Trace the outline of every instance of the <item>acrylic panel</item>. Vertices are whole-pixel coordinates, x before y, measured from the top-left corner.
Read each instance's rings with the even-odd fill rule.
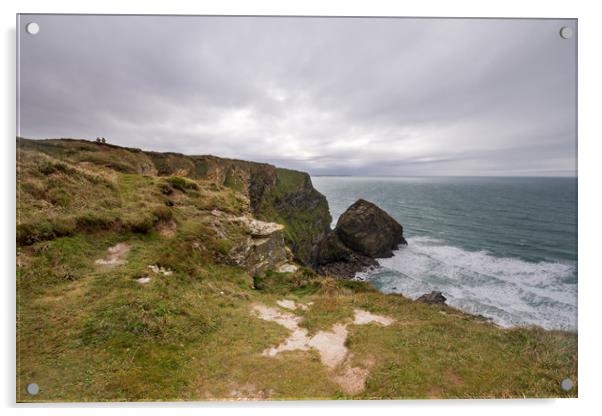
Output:
[[[577,19],[555,19],[76,15],[17,15],[17,393],[18,402],[521,398],[577,397],[577,119],[576,96]]]

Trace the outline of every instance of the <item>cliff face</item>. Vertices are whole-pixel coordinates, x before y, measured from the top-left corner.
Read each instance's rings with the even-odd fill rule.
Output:
[[[251,204],[257,217],[265,220],[277,222],[285,225],[285,238],[297,260],[304,264],[313,266],[316,261],[318,243],[326,236],[330,229],[331,218],[327,201],[325,197],[313,188],[309,175],[301,172],[277,168],[275,172],[275,180],[270,185],[266,186],[253,207],[253,198]]]
[[[67,162],[108,168],[123,173],[134,173],[147,176],[181,177],[210,182],[233,190],[247,198],[251,214],[261,220],[280,223],[285,226],[282,233],[296,260],[308,266],[315,266],[317,244],[328,234],[331,218],[326,198],[313,188],[310,177],[307,173],[278,168],[269,164],[222,158],[213,156],[191,156],[175,153],[146,152],[139,149],[125,148],[108,144],[102,144],[81,140],[62,139],[58,140],[30,140],[19,138],[18,149],[36,151]]]
[[[281,168],[268,164],[221,158],[210,156],[188,156],[179,154],[146,152],[156,167],[158,175],[176,175],[199,179],[209,180],[242,193],[249,198],[251,212],[261,220],[276,222],[285,225],[283,232],[285,240],[291,249],[296,260],[308,266],[315,266],[317,245],[326,235],[330,229],[331,218],[326,198],[313,187],[310,177],[307,173]]]

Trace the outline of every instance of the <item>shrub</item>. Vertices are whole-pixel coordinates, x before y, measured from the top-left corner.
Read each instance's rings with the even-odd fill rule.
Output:
[[[76,225],[78,229],[91,231],[92,230],[96,230],[109,229],[113,227],[116,223],[116,219],[109,216],[99,214],[95,212],[89,212],[81,215],[76,218]]]
[[[48,196],[52,204],[57,205],[63,207],[67,207],[69,204],[71,199],[68,193],[64,189],[58,188],[54,188],[48,191]]]
[[[193,181],[187,179],[183,177],[175,176],[167,178],[167,182],[175,189],[185,192],[190,189],[198,190],[198,185]]]
[[[43,174],[48,176],[48,175],[59,172],[66,173],[70,173],[75,170],[71,168],[66,165],[66,164],[58,162],[57,163],[51,162],[45,162],[38,166],[38,170]]]
[[[171,219],[173,218],[173,213],[171,209],[170,209],[165,206],[156,206],[152,212],[155,220],[155,222],[172,220]]]
[[[165,195],[171,195],[173,192],[173,188],[168,184],[161,184],[160,187],[160,192]]]
[[[152,218],[148,216],[144,216],[133,220],[129,222],[128,226],[133,232],[145,234],[152,230],[155,223]]]
[[[30,245],[40,241],[51,240],[60,237],[72,235],[74,231],[74,228],[72,224],[66,221],[59,221],[53,222],[47,221],[43,221],[39,223],[34,223],[18,224],[16,228],[16,239],[18,245]]]
[[[21,192],[26,193],[30,195],[34,198],[38,200],[43,200],[47,198],[46,192],[44,188],[33,183],[27,182],[25,182],[21,184],[20,189]]]
[[[225,255],[229,253],[232,248],[232,244],[230,240],[225,239],[221,239],[216,241],[215,246],[217,251],[221,254]]]

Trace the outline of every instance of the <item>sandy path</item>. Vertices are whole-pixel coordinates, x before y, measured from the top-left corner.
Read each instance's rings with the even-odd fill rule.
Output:
[[[376,323],[385,326],[392,324],[394,320],[388,317],[374,314],[360,309],[354,309],[354,321],[334,324],[330,331],[320,331],[312,337],[308,337],[308,331],[299,326],[302,318],[290,313],[260,304],[255,304],[252,308],[259,318],[278,323],[292,332],[280,345],[266,349],[262,354],[266,356],[273,357],[283,351],[300,350],[305,351],[313,348],[319,352],[322,363],[332,371],[332,377],[343,389],[347,394],[357,394],[364,390],[365,382],[373,363],[365,363],[367,368],[353,367],[349,364],[351,356],[345,344],[348,334],[348,324],[361,325]],[[278,306],[288,309],[296,309],[297,306],[294,301],[285,299],[277,301]]]

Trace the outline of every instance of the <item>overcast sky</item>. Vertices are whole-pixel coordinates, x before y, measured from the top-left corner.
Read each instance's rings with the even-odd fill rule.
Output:
[[[566,176],[575,174],[575,114],[576,38],[562,39],[558,30],[565,25],[577,30],[575,20],[370,19],[301,18],[22,16],[20,32],[20,135],[32,138],[107,138],[110,143],[151,150],[214,155],[259,161],[321,174],[382,175],[509,175]],[[40,32],[34,36],[26,34],[23,27],[31,20],[40,23]]]

